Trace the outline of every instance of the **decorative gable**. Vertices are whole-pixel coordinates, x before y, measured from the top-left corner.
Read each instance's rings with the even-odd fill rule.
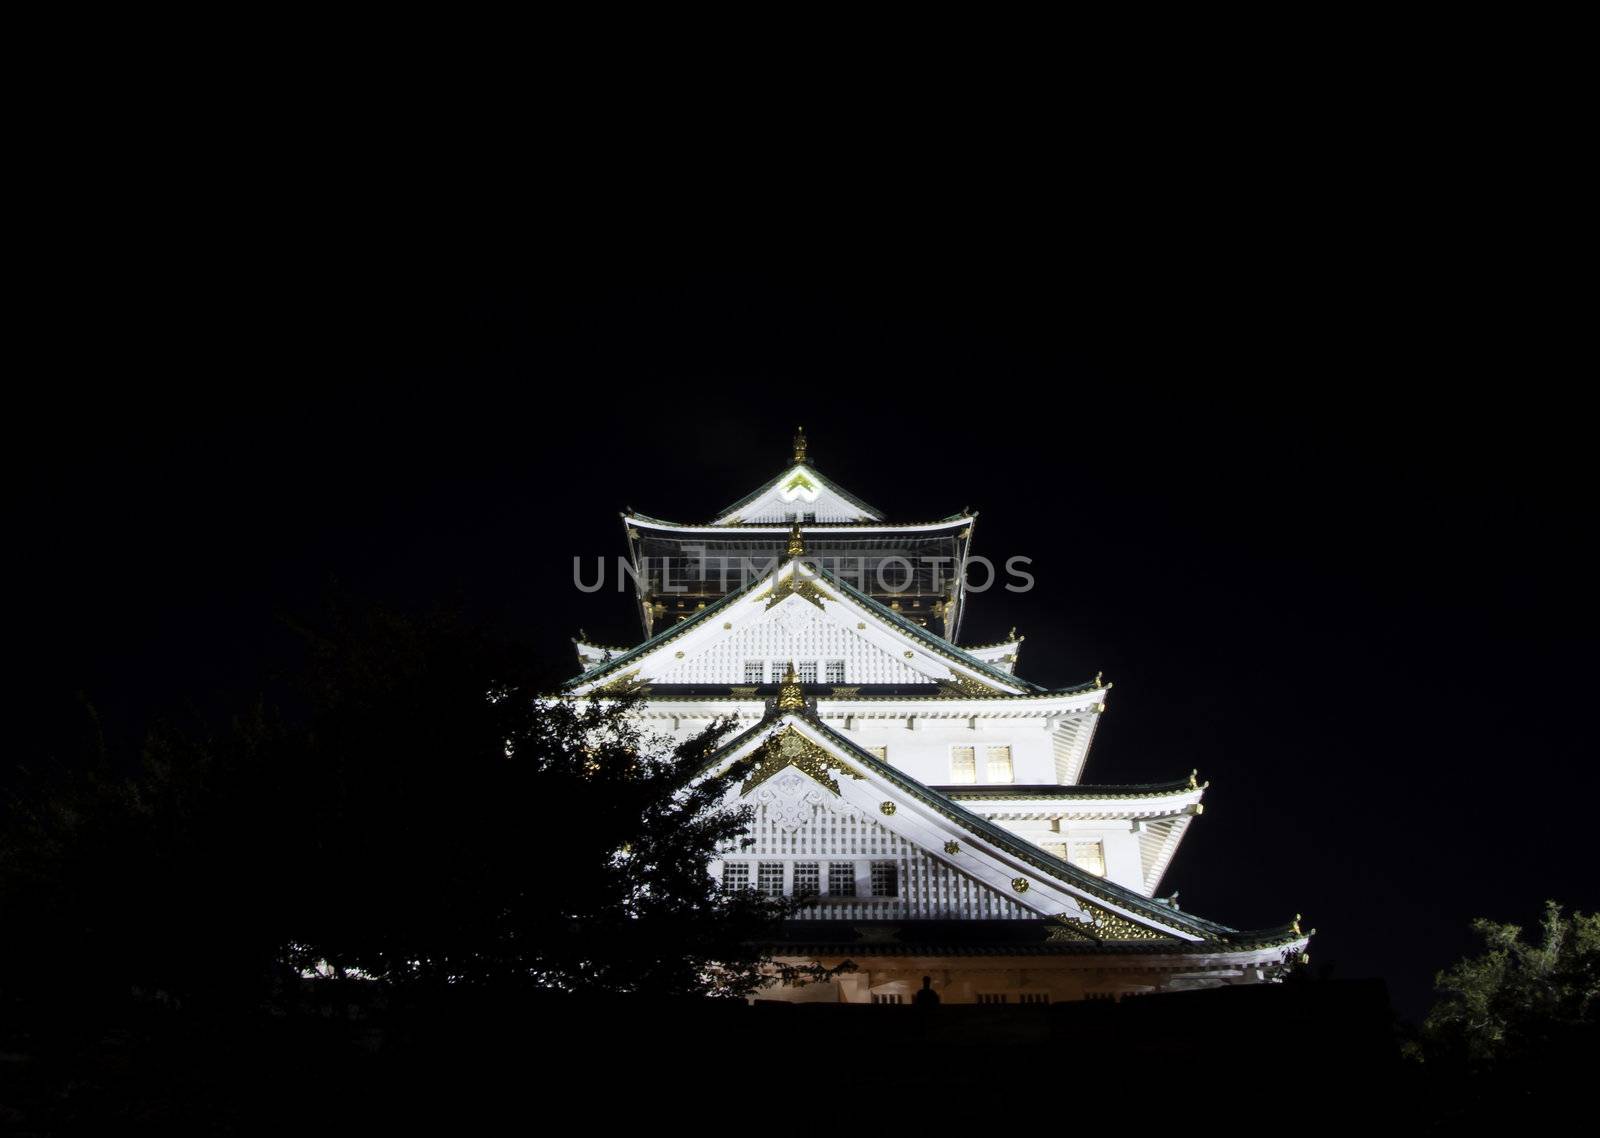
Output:
[[[1122,921],[1148,936],[1195,938],[1106,903],[1115,887],[1098,882],[1096,900],[1071,883],[1078,871],[1029,851],[1029,844],[1002,833],[931,790],[892,770],[802,714],[787,714],[750,730],[724,753],[718,764],[753,756],[757,764],[741,785],[730,791],[730,801],[753,810],[752,845],[734,844],[722,851],[722,864],[734,868],[724,879],[788,893],[816,891],[821,895],[809,916],[824,919],[1032,919],[1057,916],[1090,930]],[[832,886],[823,883],[829,872],[836,874]]]
[[[572,689],[579,694],[610,684],[612,672],[637,671],[636,683],[722,687],[776,682],[772,667],[792,661],[818,668],[808,683],[831,682],[847,685],[924,685],[970,696],[1017,694],[1038,689],[974,659],[932,634],[911,625],[825,574],[791,558],[743,590],[577,681]],[[746,679],[746,665],[761,665],[761,680]],[[843,679],[828,680],[830,666],[842,667]]]
[[[797,462],[764,487],[717,518],[715,524],[793,522],[842,523],[882,520],[880,515],[830,482],[808,464]]]
[[[788,783],[793,783],[791,768],[805,775],[836,797],[840,792],[833,772],[858,780],[865,777],[847,762],[806,737],[791,725],[779,732],[764,745],[760,762],[742,784],[740,794],[746,796],[780,771],[785,773]]]
[[[853,622],[833,618],[825,608],[794,594],[712,641],[701,650],[673,662],[661,670],[655,681],[665,684],[732,685],[744,683],[746,662],[761,662],[769,668],[765,682],[777,682],[771,666],[788,661],[817,663],[825,669],[828,663],[842,662],[846,684],[933,684],[931,679],[911,666],[902,653],[867,639]]]

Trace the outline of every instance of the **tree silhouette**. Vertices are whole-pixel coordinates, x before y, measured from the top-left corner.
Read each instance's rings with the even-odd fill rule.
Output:
[[[739,838],[747,819],[722,801],[747,764],[700,777],[730,727],[722,722],[677,745],[642,731],[626,699],[586,703],[543,697],[528,655],[445,612],[413,617],[375,605],[344,602],[300,628],[308,652],[283,715],[257,705],[222,729],[160,723],[133,754],[116,754],[86,728],[82,745],[31,758],[8,783],[0,858],[0,908],[8,933],[0,950],[8,997],[72,987],[92,999],[136,987],[188,1001],[260,1000],[270,979],[314,970],[399,984],[738,996],[758,989],[773,970],[760,946],[794,903],[722,889],[706,870],[718,847]]]

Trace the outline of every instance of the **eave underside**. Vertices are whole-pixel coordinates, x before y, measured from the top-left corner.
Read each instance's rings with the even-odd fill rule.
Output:
[[[942,632],[950,641],[956,639],[964,590],[955,568],[964,562],[970,547],[971,518],[933,526],[897,530],[819,525],[802,525],[807,561],[884,604],[899,607],[905,618]],[[652,630],[742,588],[768,568],[785,562],[791,529],[781,526],[740,526],[671,531],[628,523],[628,548],[636,579],[636,597],[646,629]]]
[[[958,801],[982,801],[1072,799],[1145,799],[1183,794],[1196,789],[1188,779],[1148,784],[1082,784],[1067,786],[1052,784],[1034,785],[1012,784],[1003,786],[939,785],[930,787]]]
[[[1302,951],[1310,937],[1291,928],[1235,932],[1226,937],[1193,942],[1172,938],[1122,941],[1069,938],[1057,935],[1062,926],[1057,921],[900,921],[891,925],[863,927],[860,922],[786,921],[781,937],[764,946],[782,956],[894,956],[917,957],[970,956],[1108,956],[1163,957],[1212,960],[1229,955],[1251,956],[1264,952]]]

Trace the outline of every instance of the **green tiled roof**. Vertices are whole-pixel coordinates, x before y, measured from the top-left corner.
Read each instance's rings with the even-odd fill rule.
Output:
[[[1187,778],[1162,783],[1109,785],[1083,784],[1064,786],[1058,784],[987,786],[943,786],[932,788],[955,800],[1019,800],[1059,798],[1066,799],[1140,799],[1182,793],[1196,788],[1190,786]]]

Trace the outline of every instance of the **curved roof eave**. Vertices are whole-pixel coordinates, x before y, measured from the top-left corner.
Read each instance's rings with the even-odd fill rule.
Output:
[[[992,823],[872,755],[807,712],[786,713],[801,720],[846,753],[848,757],[968,830],[1015,858],[1029,864],[1082,893],[1137,914],[1143,920],[1169,928],[1180,928],[1203,941],[1227,943],[1231,938],[1249,934],[1154,901],[1134,891],[1090,873],[1052,855]],[[745,744],[757,733],[775,730],[776,718],[769,716],[735,736],[707,760],[702,769],[708,769]]]

